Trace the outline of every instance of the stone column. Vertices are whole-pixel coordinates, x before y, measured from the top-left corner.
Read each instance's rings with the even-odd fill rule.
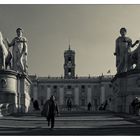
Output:
[[[87,93],[87,103],[91,102],[90,103],[92,102],[92,95],[91,90],[92,92],[91,86],[88,86]]]
[[[77,85],[74,90],[75,90],[74,95],[74,101],[75,105],[79,105],[79,87]]]
[[[95,85],[93,85],[92,90],[92,100],[91,98],[92,101],[91,102],[93,111],[96,111],[97,109],[97,103],[95,102],[96,98],[96,96]]]
[[[50,99],[51,93],[51,87],[49,85],[47,88],[47,100]]]
[[[16,99],[17,105],[17,112],[20,112],[21,105],[20,104],[21,93],[20,90],[20,80],[18,76],[17,81],[17,95]]]
[[[20,76],[20,96],[21,94],[20,98],[20,102],[21,108],[20,108],[22,113],[25,113],[29,111],[30,103],[30,94],[29,96],[30,92],[30,88],[31,82],[28,77],[28,76],[23,74],[21,75]]]
[[[59,103],[60,105],[64,105],[64,87],[62,86],[60,86],[59,91]]]
[[[101,93],[100,100],[100,104],[104,103],[105,101],[105,86],[103,84],[101,87]]]

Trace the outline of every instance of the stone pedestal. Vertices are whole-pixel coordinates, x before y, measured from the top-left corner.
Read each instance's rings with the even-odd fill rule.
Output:
[[[17,106],[18,108],[17,101],[17,73],[15,71],[9,70],[0,70],[0,104],[3,105],[1,104],[5,105],[3,104],[9,104],[9,113],[12,113],[17,111]]]
[[[118,112],[123,112],[130,113],[130,108],[131,102],[136,98],[134,97],[139,97],[140,99],[140,70],[133,70],[131,71],[119,74],[116,75],[112,81],[113,91],[114,96],[113,98],[113,102],[114,106],[113,107],[113,111]]]
[[[23,113],[27,113],[29,110],[31,100],[30,97],[30,88],[31,82],[28,77],[28,75],[22,74],[18,74],[17,78],[18,76],[18,101],[19,99],[18,104],[19,102],[18,108],[19,106],[19,112]]]

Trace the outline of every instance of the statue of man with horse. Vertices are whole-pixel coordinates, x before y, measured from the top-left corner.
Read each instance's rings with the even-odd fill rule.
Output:
[[[130,49],[132,48],[136,46],[136,45],[140,43],[140,41],[138,40],[134,41],[136,42],[132,44],[132,40],[128,37],[126,37],[127,30],[125,29],[127,28],[121,28],[120,31],[121,36],[118,37],[116,41],[116,46],[114,55],[116,56],[116,61],[117,73],[121,73],[129,71],[133,69],[137,69],[139,68],[139,64],[140,58],[139,60],[140,54],[140,45],[138,45],[136,49],[133,51]],[[136,65],[134,68],[134,64]]]
[[[23,73],[27,73],[27,66],[28,68],[27,63],[27,42],[26,38],[22,36],[23,30],[20,28],[19,27],[16,31],[17,35],[18,36],[14,38],[10,44],[7,38],[6,42],[5,39],[4,41],[1,31],[0,34],[0,69],[8,69],[8,68],[13,70],[17,72]],[[12,51],[10,53],[10,47],[12,47]]]

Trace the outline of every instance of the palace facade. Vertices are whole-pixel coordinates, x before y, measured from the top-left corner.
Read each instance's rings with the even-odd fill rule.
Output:
[[[67,105],[68,100],[71,101],[73,110],[83,110],[87,109],[87,106],[89,102],[90,102],[92,106],[92,110],[94,111],[98,110],[101,105],[106,103],[107,101],[108,105],[108,109],[113,98],[112,93],[111,80],[114,76],[108,75],[107,76],[103,75],[94,77],[90,76],[84,77],[79,77],[75,75],[75,51],[71,50],[69,45],[69,49],[64,52],[64,77],[40,77],[36,75],[30,75],[30,78],[32,82],[31,93],[31,97],[33,101],[37,100],[39,104],[39,106],[42,106],[45,102],[45,101],[49,99],[51,95],[54,95],[59,106],[62,110],[65,110]]]

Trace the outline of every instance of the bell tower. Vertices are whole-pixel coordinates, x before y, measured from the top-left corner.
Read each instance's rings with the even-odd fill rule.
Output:
[[[75,51],[71,50],[70,45],[69,43],[69,49],[64,52],[64,78],[66,78],[70,79],[75,78]]]

